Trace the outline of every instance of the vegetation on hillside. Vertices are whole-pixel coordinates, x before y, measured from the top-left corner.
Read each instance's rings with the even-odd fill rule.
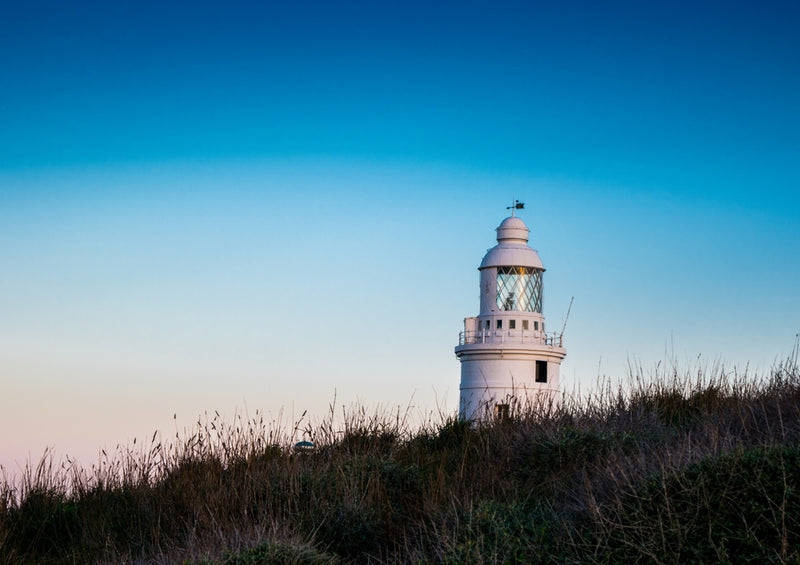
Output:
[[[602,386],[587,398],[563,400],[557,407],[525,412],[517,410],[504,420],[475,426],[448,416],[412,426],[403,412],[372,414],[362,408],[331,416],[318,424],[305,424],[300,432],[315,443],[314,450],[294,450],[287,436],[256,419],[237,418],[232,425],[212,416],[189,433],[164,443],[156,433],[148,445],[121,448],[87,471],[68,462],[58,466],[47,456],[20,477],[0,482],[0,563],[74,563],[135,562],[217,564],[298,563],[317,564],[352,563],[798,563],[800,554],[800,372],[795,358],[779,364],[761,377],[715,367],[686,371],[661,367],[649,374],[635,367],[627,384]]]

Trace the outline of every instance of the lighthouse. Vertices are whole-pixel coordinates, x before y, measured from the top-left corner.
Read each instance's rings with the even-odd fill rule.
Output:
[[[479,267],[480,307],[478,316],[466,318],[455,353],[461,364],[460,398],[459,415],[461,419],[474,420],[508,417],[513,411],[546,407],[558,399],[560,365],[566,354],[562,334],[555,332],[547,333],[543,313],[543,264],[537,252],[528,245],[529,229],[514,212],[524,206],[515,200],[510,217],[505,218],[497,228],[497,245],[488,250]]]

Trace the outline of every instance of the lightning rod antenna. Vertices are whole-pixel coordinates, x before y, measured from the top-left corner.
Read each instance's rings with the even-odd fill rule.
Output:
[[[574,296],[572,296],[569,304],[567,313],[565,317],[561,332],[562,339],[566,327],[569,316],[574,299]]]

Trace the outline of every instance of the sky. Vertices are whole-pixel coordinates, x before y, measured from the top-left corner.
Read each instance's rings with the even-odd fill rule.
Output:
[[[687,367],[715,363],[762,372],[790,353],[800,328],[800,38],[800,4],[793,2],[191,2],[31,2],[0,2],[0,430],[0,465],[11,474],[49,449],[91,465],[99,451],[162,431],[167,436],[218,410],[226,418],[259,412],[274,420],[324,417],[331,403],[383,411],[410,407],[421,414],[457,411],[460,368],[453,352],[465,317],[478,314],[478,265],[514,198],[526,203],[520,214],[546,267],[544,312],[551,330],[566,326],[562,389],[590,390],[601,377],[623,378],[630,363],[650,368],[673,359]]]

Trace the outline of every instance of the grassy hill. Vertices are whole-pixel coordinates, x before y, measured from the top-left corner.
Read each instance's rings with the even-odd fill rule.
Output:
[[[46,456],[20,478],[0,484],[0,563],[144,562],[210,564],[299,563],[318,564],[347,563],[797,563],[800,559],[800,372],[795,358],[775,366],[767,375],[755,376],[715,367],[690,372],[661,367],[649,375],[637,368],[624,386],[602,386],[588,398],[568,399],[550,410],[513,413],[509,419],[473,426],[448,417],[412,427],[403,413],[372,414],[360,408],[301,430],[317,447],[299,452],[259,418],[226,423],[217,418],[201,421],[191,433],[164,443],[156,434],[148,445],[118,450],[91,469],[55,464]]]

